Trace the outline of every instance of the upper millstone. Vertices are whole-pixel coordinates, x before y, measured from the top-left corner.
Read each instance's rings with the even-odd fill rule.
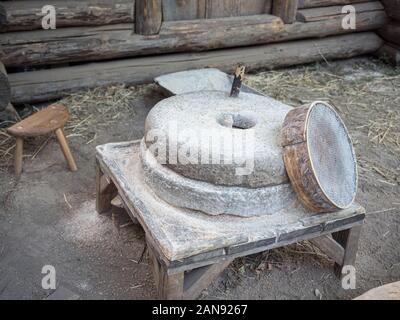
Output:
[[[271,98],[252,94],[242,93],[236,98],[232,98],[226,93],[218,91],[203,91],[174,96],[160,102],[150,111],[145,124],[145,143],[148,150],[154,155],[158,162],[185,177],[223,186],[235,186],[251,188],[257,188],[288,183],[288,178],[285,170],[280,143],[280,130],[286,115],[292,108]]]

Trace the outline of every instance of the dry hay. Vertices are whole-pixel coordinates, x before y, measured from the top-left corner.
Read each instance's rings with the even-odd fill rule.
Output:
[[[344,120],[353,139],[357,154],[361,178],[377,178],[381,183],[394,186],[400,185],[400,167],[387,162],[383,155],[387,153],[400,159],[400,69],[395,69],[382,63],[378,60],[366,59],[345,61],[323,66],[316,64],[308,66],[275,71],[263,72],[247,76],[246,83],[281,101],[293,106],[299,106],[317,100],[327,101],[335,107]],[[375,152],[377,156],[364,155],[363,150],[366,146]]]

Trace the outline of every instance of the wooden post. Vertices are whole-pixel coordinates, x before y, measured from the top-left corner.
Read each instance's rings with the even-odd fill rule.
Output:
[[[68,145],[68,143],[66,139],[62,129],[60,128],[56,130],[55,131],[56,136],[61,148],[67,162],[69,166],[71,171],[77,171],[77,167],[73,156]]]
[[[245,71],[245,66],[241,65],[238,65],[235,71],[232,87],[230,95],[232,97],[238,97],[239,95],[243,80]]]
[[[142,0],[138,1],[135,1],[135,32],[138,34],[147,35],[151,35],[158,34],[160,30],[162,22],[162,0]]]
[[[98,162],[96,160],[96,211],[100,214],[105,213],[110,210],[111,210],[112,206],[111,201],[118,193],[117,189],[112,181],[107,180],[106,176],[103,173]]]
[[[338,232],[332,234],[333,239],[335,239],[344,249],[344,256],[341,264],[335,263],[335,272],[338,277],[342,279],[342,271],[343,267],[350,265],[355,267],[356,255],[358,248],[358,244],[361,231],[362,225],[358,225],[353,227],[349,229]]]
[[[386,40],[390,43],[392,43],[398,46],[400,46],[400,22],[392,21],[381,28],[378,33]]]
[[[147,240],[147,246],[149,254],[149,257],[152,263],[153,269],[154,278],[157,289],[159,299],[174,300],[178,300],[183,299],[184,273],[184,272],[179,273],[175,274],[169,275],[165,266],[158,261],[156,254],[151,246],[150,242]]]
[[[23,157],[23,138],[21,137],[17,137],[16,140],[15,154],[14,163],[15,174],[18,178],[19,177],[22,171]]]
[[[298,6],[298,0],[274,0],[273,3],[273,15],[275,15],[279,17],[283,20],[284,23],[289,24],[293,23],[296,19],[296,17]]]

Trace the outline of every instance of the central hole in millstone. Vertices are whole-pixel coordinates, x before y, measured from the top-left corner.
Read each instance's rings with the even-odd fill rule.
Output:
[[[229,128],[246,130],[251,128],[255,126],[257,122],[256,121],[254,116],[249,114],[243,114],[225,113],[218,116],[217,120],[219,124],[225,127]]]

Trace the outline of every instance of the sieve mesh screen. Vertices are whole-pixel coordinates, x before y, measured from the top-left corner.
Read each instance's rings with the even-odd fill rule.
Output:
[[[307,140],[310,159],[321,188],[328,198],[336,205],[341,208],[349,206],[354,200],[357,187],[357,168],[354,150],[345,126],[335,111],[328,106],[322,103],[317,103],[311,110],[308,118],[307,129]]]

